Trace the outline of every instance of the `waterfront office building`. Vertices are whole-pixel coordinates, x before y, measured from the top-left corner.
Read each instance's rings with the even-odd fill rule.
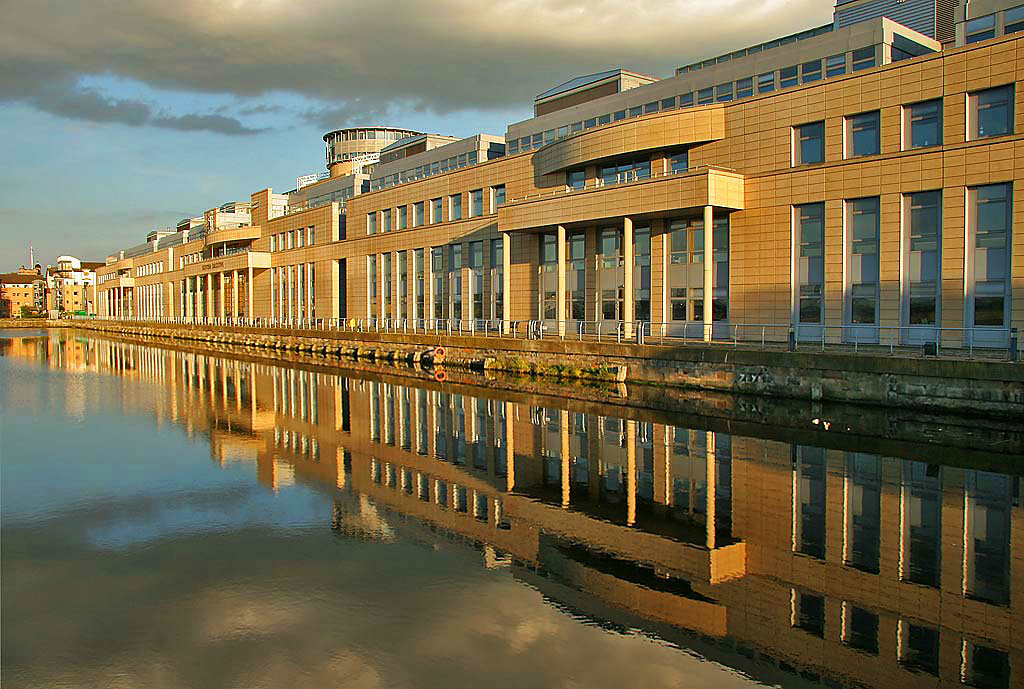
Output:
[[[855,342],[929,342],[1006,347],[1010,328],[1024,326],[1024,245],[1019,228],[1024,147],[1020,86],[1024,71],[1024,5],[974,0],[965,7],[941,0],[901,2],[839,2],[833,23],[679,68],[665,80],[616,69],[570,80],[536,97],[533,118],[509,125],[504,137],[481,135],[462,140],[385,128],[353,130],[391,133],[372,168],[354,169],[337,155],[349,129],[325,135],[333,177],[289,196],[260,190],[247,205],[248,219],[234,223],[208,222],[111,257],[99,272],[100,314],[147,318],[440,319],[465,323],[541,320],[549,332],[633,332],[640,322],[651,332],[696,337],[761,337],[765,324],[776,340],[792,326],[798,339]]]

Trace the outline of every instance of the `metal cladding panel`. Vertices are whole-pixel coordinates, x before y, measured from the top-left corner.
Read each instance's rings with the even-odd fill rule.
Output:
[[[930,37],[936,38],[936,0],[878,0],[846,9],[837,8],[835,15],[835,26],[839,28],[849,26],[867,20],[883,16]]]

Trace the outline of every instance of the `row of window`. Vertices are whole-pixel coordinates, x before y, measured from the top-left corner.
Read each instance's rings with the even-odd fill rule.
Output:
[[[315,299],[315,268],[313,263],[300,264],[271,268],[271,318],[297,320],[312,319],[316,318]]]
[[[342,131],[331,136],[332,141],[373,140],[380,140],[397,141],[401,139],[415,134],[414,132],[402,130],[391,130],[360,129],[356,130]]]
[[[1000,13],[995,13],[972,19],[966,22],[964,41],[969,44],[992,38],[996,36],[1016,33],[1024,30],[1024,4],[1013,8],[1007,9]]]
[[[864,48],[757,75],[679,95],[649,102],[516,139],[508,142],[509,155],[536,149],[576,133],[613,122],[666,110],[738,100],[773,91],[873,67],[877,64],[875,45]]]
[[[479,153],[476,149],[468,153],[455,156],[439,161],[435,161],[390,175],[376,180],[371,180],[371,190],[375,190],[444,173],[476,164],[479,160]]]
[[[899,619],[895,640],[897,657],[900,665],[911,672],[922,673],[936,677],[940,677],[940,630],[916,621]],[[961,641],[960,681],[969,686],[995,689],[1008,688],[1010,680],[1009,656],[1005,651],[985,646],[964,638]],[[879,655],[879,614],[843,600],[840,611],[840,640],[845,646],[870,655]],[[826,600],[824,595],[791,588],[791,626],[819,638],[825,638]]]
[[[969,93],[967,104],[967,141],[1011,134],[1014,130],[1014,84]],[[901,129],[901,149],[906,150],[943,144],[942,110],[943,104],[941,98],[902,106]],[[876,110],[843,117],[843,158],[880,154],[881,150],[881,130],[880,111]],[[822,163],[825,159],[825,122],[819,121],[793,127],[792,148],[792,165]]]
[[[463,219],[463,193],[434,198],[428,202],[420,201],[400,206],[367,213],[367,235],[375,235],[379,231],[383,233],[447,221],[455,221]],[[469,217],[479,217],[487,213],[493,214],[497,211],[497,207],[505,203],[505,184],[469,191]],[[485,204],[485,191],[490,200]],[[447,204],[447,216],[443,212]]]
[[[598,187],[647,179],[652,176],[651,159],[646,156],[625,156],[602,163],[598,168],[595,183]],[[688,150],[668,155],[663,172],[680,173],[686,172],[689,168]],[[586,172],[584,167],[566,171],[566,186],[573,191],[586,188]]]
[[[140,266],[136,268],[136,277],[142,277],[155,274],[162,273],[164,269],[164,265],[162,261]]]
[[[282,251],[315,245],[315,226],[312,225],[305,228],[299,228],[270,235],[270,252]]]
[[[203,260],[202,252],[196,252],[180,256],[179,257],[179,269],[187,265],[191,265],[199,262]]]

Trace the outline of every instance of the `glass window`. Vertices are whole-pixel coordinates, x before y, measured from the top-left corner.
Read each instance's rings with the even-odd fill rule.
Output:
[[[622,120],[626,118],[626,110],[622,110],[614,113],[613,116],[614,121],[618,121]]]
[[[874,46],[869,46],[861,49],[854,50],[852,56],[852,65],[853,71],[858,71],[876,66],[876,50]]]
[[[629,117],[636,117],[641,115],[643,111],[642,106],[637,106],[629,108],[628,113]]]
[[[593,128],[597,126],[597,118],[590,118],[584,121],[584,128],[587,129]]]
[[[661,108],[662,110],[675,108],[676,104],[676,100],[675,96],[670,98],[662,99],[661,104]]]
[[[506,203],[506,188],[504,184],[503,184],[492,187],[495,208]]]
[[[585,185],[585,170],[572,170],[567,173],[567,186],[574,190],[583,189]]]
[[[966,43],[969,44],[995,37],[995,15],[993,14],[967,21],[965,27]]]
[[[416,227],[424,225],[424,201],[413,203],[413,226]]]
[[[443,202],[442,198],[435,198],[431,200],[431,216],[430,220],[432,224],[442,222],[442,214]]]
[[[849,322],[853,324],[877,324],[878,319],[880,203],[878,196],[847,201],[849,250],[848,269],[850,287],[848,308]]]
[[[531,146],[531,137],[528,136],[520,138],[519,142],[519,146],[520,150],[524,152],[530,150]]]
[[[880,150],[880,111],[874,111],[851,116],[846,118],[847,132],[847,157],[854,157],[879,154]]]
[[[611,122],[611,114],[605,114],[598,117],[598,124],[602,125],[607,124]]]
[[[688,93],[682,94],[678,97],[679,107],[681,108],[686,107],[690,107],[694,105],[694,95],[692,91]]]
[[[271,235],[270,238],[270,252],[275,252],[276,250],[276,235]]]
[[[797,317],[799,323],[823,323],[824,253],[824,202],[795,206],[796,235],[795,240],[798,249],[797,282]]]
[[[508,144],[508,151],[509,155],[513,155],[519,153],[519,143],[517,139],[512,139]]]
[[[976,187],[969,190],[969,198],[973,201],[969,219],[974,256],[973,322],[974,326],[991,326],[1002,327],[1006,325],[1008,313],[1010,274],[1010,247],[1012,200],[1011,184],[997,184]]]
[[[802,125],[794,128],[795,136],[795,147],[794,164],[798,165],[824,162],[824,122],[818,122]]]
[[[879,650],[878,639],[878,625],[879,619],[878,615],[844,601],[843,606],[843,616],[844,626],[842,632],[842,640],[844,644],[853,648],[870,654],[877,655]]]
[[[370,235],[375,235],[377,232],[377,215],[376,211],[367,214],[367,233]]]
[[[532,136],[532,147],[537,148],[541,147],[544,143],[544,133],[537,133]]]
[[[840,54],[826,58],[826,77],[833,77],[846,73],[846,54]]]
[[[556,138],[561,139],[567,137],[569,133],[568,129],[568,125],[563,125],[565,126],[558,127],[556,131]]]
[[[782,68],[780,71],[780,88],[784,88],[794,86],[798,84],[798,67],[794,65],[789,67]]]
[[[449,220],[462,220],[462,194],[454,194],[449,197]]]
[[[392,217],[391,208],[382,210],[382,218],[383,232],[388,233],[392,231]]]
[[[484,212],[483,205],[483,189],[478,189],[470,191],[470,217],[477,217],[482,216]]]
[[[758,93],[763,93],[770,92],[775,90],[775,72],[770,72],[768,73],[760,74],[757,78],[757,83]]]
[[[969,99],[971,111],[971,140],[1009,134],[1013,133],[1014,125],[1014,85],[1008,85],[971,93]]]
[[[580,122],[576,122],[571,124],[570,130],[572,134],[578,133],[583,130],[583,124],[581,120]]]
[[[791,625],[795,628],[801,629],[819,638],[824,638],[825,624],[825,600],[823,596],[791,590],[791,600],[792,604],[791,617]]]
[[[748,78],[741,79],[736,82],[736,97],[737,99],[749,97],[753,95],[753,77],[746,77]]]
[[[1011,34],[1024,30],[1024,5],[1005,10],[1004,15],[1004,34]]]
[[[688,151],[684,151],[671,156],[671,171],[674,173],[685,172],[689,169],[688,160]]]
[[[908,106],[905,111],[905,128],[909,130],[909,136],[906,137],[905,142],[907,148],[917,148],[937,145],[942,143],[942,100],[932,100]]]
[[[805,83],[816,81],[822,79],[822,68],[821,59],[803,63],[801,66],[801,72],[802,82]]]
[[[721,102],[729,101],[733,100],[733,85],[732,81],[727,83],[718,85],[715,90],[716,92],[716,101]]]
[[[555,141],[555,129],[550,129],[543,132],[543,144],[546,145],[551,143]]]
[[[658,100],[653,102],[647,103],[643,106],[643,110],[644,114],[654,113],[659,111],[659,104]]]
[[[403,205],[398,207],[398,230],[405,230],[408,226],[408,206]]]
[[[907,325],[936,325],[939,296],[941,217],[941,203],[942,195],[940,191],[931,191],[907,194],[909,230],[907,280],[909,284]]]
[[[713,103],[714,97],[714,90],[710,86],[709,88],[701,89],[697,92],[697,104],[700,105]]]

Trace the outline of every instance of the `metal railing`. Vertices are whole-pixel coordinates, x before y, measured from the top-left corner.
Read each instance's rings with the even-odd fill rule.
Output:
[[[365,318],[360,319],[263,317],[170,317],[76,316],[72,320],[105,320],[142,325],[196,325],[210,327],[246,327],[266,329],[472,337],[605,342],[669,346],[729,346],[737,348],[785,351],[819,351],[1020,361],[1024,360],[1024,345],[1016,328],[958,328],[915,326],[884,326],[717,322],[709,326],[699,322],[668,322],[605,320],[575,320],[558,322],[554,320]]]

